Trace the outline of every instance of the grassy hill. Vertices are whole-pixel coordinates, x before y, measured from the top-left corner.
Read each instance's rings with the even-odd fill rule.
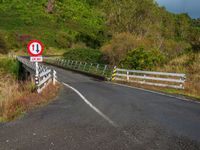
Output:
[[[51,47],[58,48],[69,48],[74,43],[80,43],[84,40],[86,44],[90,44],[87,38],[91,41],[96,41],[96,45],[92,43],[91,47],[99,44],[99,38],[98,34],[103,28],[101,21],[103,20],[99,16],[99,12],[95,10],[88,4],[80,1],[72,0],[68,0],[62,3],[61,2],[53,3],[54,12],[48,12],[48,5],[50,1],[44,0],[40,1],[22,0],[21,1],[15,0],[10,1],[4,1],[0,2],[0,34],[1,38],[5,41],[8,48],[11,49],[24,49],[26,44],[28,40],[33,39],[39,39],[44,43],[47,48]]]
[[[169,12],[163,7],[159,7],[157,3],[153,0],[122,0],[120,1],[106,0],[21,0],[0,0],[0,53],[5,54],[9,52],[14,52],[22,54],[26,54],[26,46],[28,41],[32,39],[37,39],[42,41],[45,46],[45,54],[64,54],[64,57],[81,61],[87,61],[106,63],[129,69],[154,70],[160,70],[160,68],[169,68],[165,71],[171,71],[178,66],[181,66],[182,58],[194,56],[199,56],[200,46],[200,26],[199,19],[192,19],[186,14],[174,14]],[[200,79],[196,76],[193,77],[190,71],[195,66],[189,65],[185,65],[174,71],[179,72],[185,72],[196,80]],[[193,86],[194,91],[198,90],[198,86]],[[198,60],[194,58],[193,63],[197,64]],[[196,65],[197,70],[200,70],[199,66]],[[173,63],[175,61],[178,63]]]

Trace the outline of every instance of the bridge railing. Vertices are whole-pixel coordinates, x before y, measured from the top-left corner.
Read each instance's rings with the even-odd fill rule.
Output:
[[[69,60],[58,58],[45,58],[45,62],[59,66],[65,68],[76,70],[89,73],[92,74],[98,75],[101,76],[108,78],[112,75],[112,72],[113,68],[108,65],[95,63],[90,63],[77,61],[73,60]]]
[[[56,72],[56,71],[49,68],[41,64],[39,64],[39,69],[38,67],[39,75],[37,76],[35,76],[36,65],[32,62],[31,62],[27,59],[23,57],[17,57],[17,60],[22,63],[25,67],[27,67],[32,70],[33,75],[34,73],[35,78],[34,78],[38,94],[39,93],[41,93],[46,86],[52,82],[53,82],[54,85],[57,79]]]
[[[184,85],[186,80],[186,76],[185,74],[175,73],[156,72],[149,71],[131,70],[121,69],[117,68],[114,70],[116,70],[114,74],[113,80],[117,81],[134,82],[134,83],[150,85],[154,86],[167,87],[178,89],[184,89]]]

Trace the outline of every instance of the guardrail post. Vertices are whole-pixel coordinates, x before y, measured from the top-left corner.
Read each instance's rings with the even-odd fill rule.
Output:
[[[129,71],[127,71],[127,79],[128,83],[130,78],[129,77]]]
[[[55,74],[57,74],[55,70],[53,70],[53,85],[55,85],[57,80],[55,79],[57,79],[57,75]]]
[[[64,68],[65,64],[65,60],[62,59],[62,65]]]
[[[97,72],[99,68],[99,64],[97,64],[96,68],[96,72]]]
[[[117,71],[117,67],[115,66],[113,70],[112,75],[111,81],[114,81],[116,79]]]
[[[79,66],[78,64],[78,69],[80,69],[82,62],[80,62]]]
[[[67,66],[69,66],[70,62],[70,60],[68,60]]]
[[[144,79],[143,81],[144,85],[145,84],[146,80]],[[146,75],[144,73],[144,77],[145,79]]]
[[[76,69],[78,62],[77,60],[74,66],[74,69]]]
[[[88,72],[89,72],[93,64],[92,62],[88,70]]]
[[[186,76],[182,77],[179,79],[182,81],[184,81],[184,82],[180,84],[180,88],[185,89],[184,84],[185,84]]]
[[[73,64],[74,62],[73,59],[70,65],[71,68],[73,68]]]
[[[85,62],[83,70],[85,70],[87,63]]]
[[[107,68],[107,65],[105,65],[102,75],[104,75]]]

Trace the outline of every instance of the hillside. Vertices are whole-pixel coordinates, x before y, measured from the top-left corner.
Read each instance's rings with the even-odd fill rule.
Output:
[[[50,5],[47,0],[39,1],[34,1],[20,0],[22,1],[14,0],[9,1],[4,1],[0,2],[0,32],[1,36],[9,49],[15,49],[24,48],[28,40],[33,39],[39,39],[44,42],[46,47],[65,48],[69,48],[73,43],[81,41],[87,38],[89,38],[94,41],[99,38],[98,33],[102,28],[102,20],[99,16],[98,11],[94,10],[89,4],[74,0],[68,0],[64,2],[67,5],[64,5],[58,2],[52,4],[55,12],[48,11],[48,6]]]
[[[10,52],[14,52],[22,54],[26,54],[26,44],[31,39],[39,39],[45,44],[45,54],[61,54],[65,53],[64,57],[82,61],[89,60],[94,62],[107,63],[113,66],[116,65],[123,68],[146,70],[158,70],[167,66],[171,66],[166,71],[184,72],[191,76],[191,66],[188,61],[181,69],[172,70],[178,64],[170,63],[174,61],[182,61],[183,57],[199,56],[200,46],[200,26],[199,19],[192,19],[186,14],[174,14],[169,12],[163,7],[159,7],[157,3],[153,0],[124,0],[120,1],[104,0],[38,0],[34,1],[30,0],[0,0],[0,53],[5,54]],[[197,58],[191,62],[197,64]],[[196,64],[196,69],[200,70],[199,66]],[[197,92],[197,87],[191,86]],[[195,81],[199,82],[197,75]]]

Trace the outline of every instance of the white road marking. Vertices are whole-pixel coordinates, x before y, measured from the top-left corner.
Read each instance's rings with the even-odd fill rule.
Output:
[[[179,99],[180,100],[189,102],[194,103],[200,104],[200,102],[193,100],[188,99],[186,98],[182,98],[170,95],[159,92],[149,90],[136,87],[126,85],[117,83],[110,82],[106,82],[108,83],[111,84],[109,83],[116,85],[130,88],[135,89],[136,89],[148,92],[160,95],[165,96],[172,98]]]
[[[71,89],[81,97],[88,106],[89,106],[97,113],[102,117],[113,126],[116,127],[117,127],[119,126],[115,123],[107,116],[103,113],[90,102],[77,90],[71,86],[63,82],[64,85]]]

